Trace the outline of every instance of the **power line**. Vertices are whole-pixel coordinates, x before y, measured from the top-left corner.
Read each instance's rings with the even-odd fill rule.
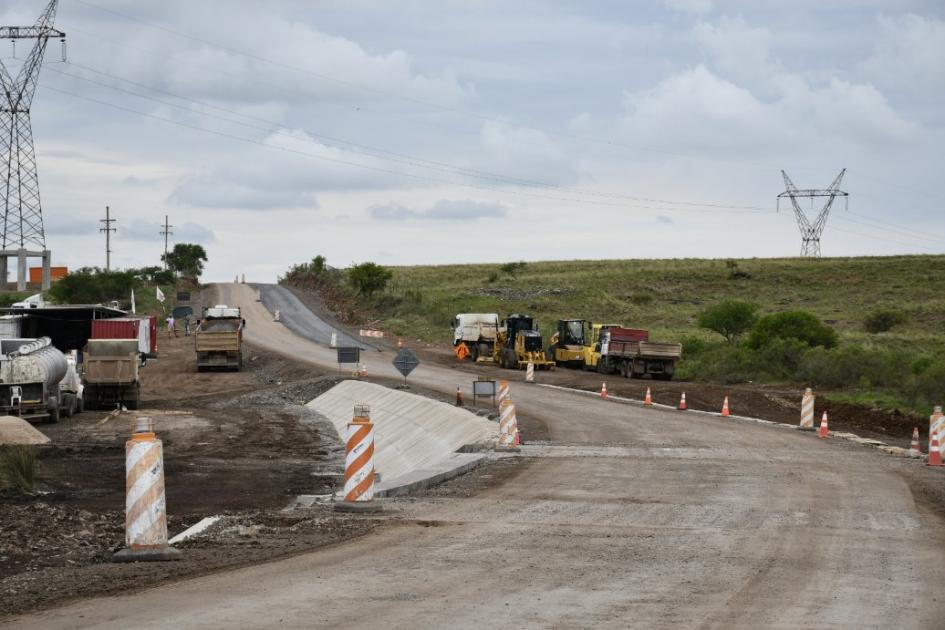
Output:
[[[80,95],[44,84],[45,88],[75,98],[182,127],[287,153],[300,155],[319,160],[391,175],[400,176],[419,181],[483,190],[530,198],[628,209],[632,208],[671,213],[676,212],[705,212],[696,209],[614,203],[602,201],[550,196],[517,190],[503,189],[465,182],[447,180],[425,176],[339,159],[266,143],[229,133],[177,121],[108,102]],[[773,210],[746,210],[719,208],[714,212],[750,214],[764,214]]]
[[[407,95],[402,94],[327,75],[305,68],[271,59],[172,29],[166,26],[136,17],[83,0],[76,0],[81,4],[116,16],[181,38],[213,47],[228,53],[241,56],[278,67],[363,91],[421,105],[441,111],[457,114],[483,121],[506,125],[577,141],[638,152],[644,151],[695,160],[745,165],[768,169],[779,168],[774,165],[742,160],[700,156],[650,147],[633,146],[611,140],[543,128],[527,124],[513,122],[496,117]],[[806,170],[824,171],[824,168],[806,167]]]
[[[563,186],[546,182],[462,167],[440,161],[426,159],[354,142],[320,133],[306,128],[299,128],[306,134],[339,144],[354,148],[361,152],[378,158],[437,171],[463,175],[515,185],[545,188],[574,194],[617,199],[626,199],[639,202],[714,208],[727,208],[751,210],[764,210],[758,206],[703,202],[679,201],[635,196],[619,193]],[[320,146],[324,145],[308,138],[300,138],[292,133],[292,129],[274,121],[246,114],[201,101],[182,96],[166,90],[155,88],[82,65],[73,63],[72,65],[97,74],[205,107],[264,123],[274,128],[267,128],[203,112],[197,112],[185,106],[138,93],[92,79],[51,68],[56,73],[154,102],[269,133],[280,133],[296,140],[303,140]]]

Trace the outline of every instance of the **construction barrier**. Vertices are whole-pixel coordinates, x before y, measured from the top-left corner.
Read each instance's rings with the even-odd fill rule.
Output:
[[[530,383],[534,383],[534,365],[532,362],[528,362],[526,368],[526,382]]]
[[[811,388],[806,388],[803,396],[801,405],[800,428],[812,430],[814,429],[814,417],[815,397]]]
[[[820,425],[817,434],[818,438],[825,438],[829,437],[828,419],[828,415],[826,411],[824,411],[822,416]]]
[[[332,348],[336,348],[337,346],[337,335],[336,331],[333,330],[331,334],[330,343],[330,347]]]
[[[497,404],[501,407],[502,403],[507,400],[511,400],[510,393],[509,382],[506,380],[499,380],[499,386],[497,400]]]
[[[507,399],[500,405],[499,439],[496,449],[512,449],[516,448],[516,437],[518,433],[516,411],[513,401]]]
[[[366,405],[354,405],[354,418],[347,426],[347,435],[344,480],[344,502],[349,503],[369,502],[373,500],[375,476],[374,463],[374,426],[370,419],[370,408]]]
[[[126,443],[126,548],[113,556],[113,561],[171,560],[179,558],[180,553],[168,545],[162,441],[155,436],[151,417],[138,417],[135,422],[132,436]]]
[[[929,438],[930,440],[928,465],[938,466],[942,465],[942,455],[941,451],[942,439],[942,430],[945,423],[945,417],[943,415],[941,406],[935,406],[929,422]],[[936,463],[932,463],[934,458]]]
[[[729,397],[725,396],[721,412],[721,417],[727,417],[730,415],[729,402],[728,398]]]
[[[651,395],[651,391],[649,387],[647,387],[645,396],[643,404],[646,406],[652,406],[653,404]]]
[[[678,410],[687,410],[686,397],[685,392],[681,393],[681,398],[678,406]]]

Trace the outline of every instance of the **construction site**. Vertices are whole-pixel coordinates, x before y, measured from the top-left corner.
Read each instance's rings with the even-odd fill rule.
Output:
[[[815,28],[800,12],[754,7],[735,16],[725,3],[663,3],[639,15],[601,7],[537,15],[521,6],[361,7],[230,6],[231,16],[197,7],[113,7],[94,1],[18,0],[0,12],[0,134],[0,192],[4,215],[0,270],[0,626],[15,628],[350,628],[943,628],[945,564],[945,269],[939,217],[894,225],[877,217],[900,150],[924,146],[925,106],[886,97],[889,68],[873,58],[826,82],[798,71],[767,28]],[[847,7],[843,13],[883,56],[899,58],[945,21],[940,9],[915,3],[893,18]],[[589,102],[604,93],[595,63],[618,64],[610,53],[632,50],[655,74],[622,83],[624,110],[609,128]],[[779,116],[827,144],[813,166],[773,168],[773,158],[797,164],[818,152],[761,129],[760,119]],[[866,151],[850,138],[881,138],[856,117],[859,105],[881,102],[885,135]],[[540,25],[528,43],[496,27],[505,20]],[[820,97],[847,106],[846,125],[816,109]],[[912,184],[895,188],[921,215],[924,194]],[[541,73],[522,49],[553,63],[561,77]],[[462,44],[481,28],[497,52]],[[253,23],[267,48],[233,35]],[[212,36],[194,27],[211,14],[221,22]],[[757,170],[771,177],[755,189],[742,175]],[[383,21],[397,37],[372,32],[371,21]],[[250,97],[244,79],[269,93]],[[777,96],[789,85],[806,97]],[[532,107],[526,120],[510,103]]]

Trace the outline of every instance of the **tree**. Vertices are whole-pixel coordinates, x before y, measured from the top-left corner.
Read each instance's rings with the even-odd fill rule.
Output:
[[[197,244],[183,243],[177,243],[171,252],[161,256],[161,260],[167,264],[169,269],[178,275],[195,279],[199,278],[203,271],[203,263],[207,261],[207,257],[206,252],[202,246]]]
[[[734,343],[742,335],[750,330],[757,318],[757,306],[749,302],[738,300],[725,300],[706,309],[698,318],[698,324],[700,328],[708,329],[721,335],[730,343]]]
[[[372,262],[367,262],[351,267],[348,273],[350,282],[362,295],[371,296],[376,292],[384,289],[393,275],[391,271],[382,266]]]
[[[748,341],[749,346],[756,349],[764,346],[776,339],[796,339],[812,347],[821,346],[830,349],[838,344],[838,335],[831,327],[820,321],[817,317],[810,313],[802,311],[787,311],[762,317],[755,323]]]
[[[125,302],[130,299],[131,289],[139,286],[139,281],[134,271],[130,270],[122,271],[106,271],[99,268],[81,268],[71,273],[54,283],[47,293],[57,304],[90,304],[103,303],[114,300]]]

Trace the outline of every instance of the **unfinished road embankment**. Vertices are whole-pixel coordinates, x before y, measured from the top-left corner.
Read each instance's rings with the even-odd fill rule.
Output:
[[[945,482],[941,472],[852,445],[770,426],[626,405],[514,382],[512,394],[523,415],[542,419],[551,442],[526,448],[535,459],[504,481],[469,498],[433,498],[394,503],[390,524],[365,537],[291,559],[174,584],[123,597],[86,601],[14,622],[23,627],[265,627],[493,627],[920,628],[937,627],[945,609],[939,586],[945,576],[945,531],[934,489]],[[334,351],[302,339],[273,319],[248,286],[225,286],[226,299],[243,305],[249,341],[324,366],[334,366]],[[410,379],[447,393],[475,378],[459,369],[421,365]],[[372,376],[396,376],[388,353],[365,353],[364,360]]]

